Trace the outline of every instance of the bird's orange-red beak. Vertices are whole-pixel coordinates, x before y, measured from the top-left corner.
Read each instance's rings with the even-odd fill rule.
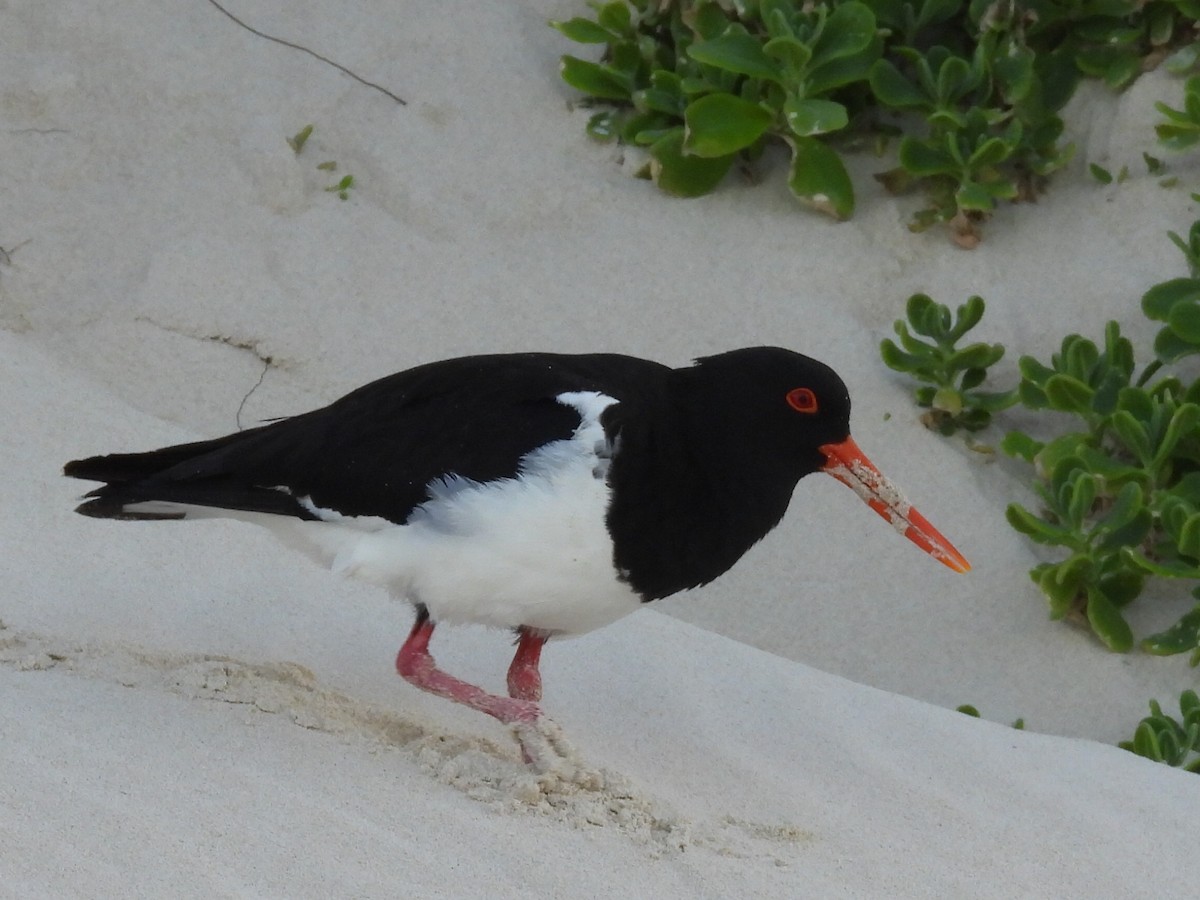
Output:
[[[909,503],[897,488],[871,463],[852,438],[847,437],[843,442],[823,445],[818,449],[826,456],[827,462],[821,469],[848,486],[873,509],[884,518],[899,532],[943,564],[957,572],[964,573],[970,570],[971,566],[961,553],[916,510]]]

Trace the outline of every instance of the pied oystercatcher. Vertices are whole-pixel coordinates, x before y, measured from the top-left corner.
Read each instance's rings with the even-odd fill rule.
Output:
[[[850,401],[845,384],[830,367],[789,350],[757,346],[710,356],[679,369],[623,355],[529,353],[473,356],[426,364],[373,382],[321,409],[215,439],[144,452],[100,456],[69,462],[65,475],[106,483],[88,494],[77,512],[94,517],[149,520],[225,516],[256,520],[337,570],[384,586],[416,607],[416,621],[395,662],[400,675],[415,686],[487,713],[514,728],[527,762],[547,772],[571,756],[560,732],[541,712],[540,651],[550,637],[577,635],[613,622],[647,602],[704,584],[720,576],[781,520],[799,478],[821,470],[843,482],[914,543],[956,572],[970,569],[964,557],[917,512],[856,446],[849,432]],[[509,628],[518,635],[505,696],[495,695],[439,670],[428,648],[435,625],[444,621]]]

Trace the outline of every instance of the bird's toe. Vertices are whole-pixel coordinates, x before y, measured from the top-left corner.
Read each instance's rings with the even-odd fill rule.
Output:
[[[553,788],[563,784],[570,784],[586,790],[601,790],[604,786],[605,780],[602,774],[583,763],[578,753],[568,740],[560,726],[547,717],[543,716],[530,723],[517,723],[513,725],[513,731],[521,747],[524,760],[539,776],[544,788]]]

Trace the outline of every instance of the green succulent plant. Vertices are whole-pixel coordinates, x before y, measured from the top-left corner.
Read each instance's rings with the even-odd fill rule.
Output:
[[[1182,722],[1164,713],[1156,700],[1150,700],[1151,715],[1142,719],[1136,729],[1132,739],[1118,744],[1121,748],[1154,761],[1181,768],[1191,773],[1200,773],[1200,697],[1192,690],[1184,690],[1179,701]]]
[[[990,423],[993,414],[1012,405],[1017,401],[1016,391],[996,392],[978,390],[987,376],[987,369],[1003,357],[1005,350],[1001,344],[974,343],[962,348],[956,346],[957,342],[979,323],[986,307],[983,299],[974,295],[952,315],[948,307],[938,304],[925,294],[915,294],[907,301],[906,320],[896,320],[894,328],[900,342],[899,346],[890,339],[882,340],[880,349],[884,362],[894,370],[905,373],[923,384],[914,390],[918,405],[929,410],[921,419],[927,426],[948,435],[961,428],[970,431],[982,429]]]
[[[957,243],[972,247],[980,238],[978,226],[1002,201],[1031,197],[1044,179],[1069,161],[1073,148],[1059,144],[1064,125],[1058,115],[1082,77],[1098,77],[1119,90],[1146,66],[1169,55],[1177,70],[1196,64],[1200,49],[1189,50],[1200,0],[812,0],[592,0],[593,15],[550,23],[571,41],[603,46],[599,61],[564,55],[561,77],[600,109],[587,126],[592,137],[645,147],[650,160],[643,173],[667,193],[691,197],[713,191],[737,161],[754,162],[772,141],[786,145],[790,154],[788,188],[802,202],[840,219],[853,214],[856,194],[840,152],[850,133],[901,134],[896,167],[877,176],[891,191],[923,188],[929,203],[916,212],[910,226],[916,231],[947,222]],[[1184,110],[1162,109],[1170,120],[1160,128],[1165,138],[1183,146],[1200,136],[1199,101],[1185,100]]]
[[[908,299],[907,318],[894,324],[900,343],[883,340],[880,353],[888,366],[917,379],[916,402],[929,410],[922,420],[942,433],[985,427],[995,414],[1018,402],[1028,410],[1057,413],[1058,433],[1044,440],[1013,430],[1000,442],[1003,451],[1032,465],[1039,510],[1012,502],[1005,513],[1010,525],[1035,542],[1054,549],[1058,558],[1037,564],[1029,575],[1047,599],[1051,618],[1083,620],[1110,650],[1129,651],[1136,641],[1122,610],[1137,598],[1150,577],[1191,581],[1193,597],[1200,601],[1200,380],[1188,382],[1166,369],[1200,352],[1200,219],[1184,238],[1169,235],[1185,256],[1191,275],[1156,284],[1143,294],[1141,308],[1150,320],[1163,323],[1154,341],[1154,358],[1139,371],[1132,343],[1111,320],[1099,344],[1079,334],[1068,335],[1047,363],[1026,355],[1019,360],[1020,381],[1015,391],[980,392],[988,368],[1003,358],[1003,345],[977,343],[960,348],[956,345],[983,318],[984,300],[973,296],[954,313],[921,293]],[[1200,608],[1199,604],[1171,627],[1140,639],[1142,650],[1155,655],[1190,653],[1192,666],[1200,665]]]

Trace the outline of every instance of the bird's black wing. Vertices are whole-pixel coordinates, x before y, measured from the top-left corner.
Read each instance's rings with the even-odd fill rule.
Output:
[[[404,523],[415,507],[427,500],[427,484],[449,474],[484,482],[517,475],[522,457],[547,442],[569,438],[581,422],[579,412],[555,398],[568,391],[595,390],[612,395],[667,370],[657,364],[611,355],[506,354],[463,358],[428,364],[375,381],[318,410],[225,437],[140,453],[107,455],[70,462],[63,470],[67,476],[108,482],[89,494],[79,513],[112,518],[178,517],[180,513],[128,510],[130,504],[157,501],[315,518],[313,507],[352,516],[377,516]]]

